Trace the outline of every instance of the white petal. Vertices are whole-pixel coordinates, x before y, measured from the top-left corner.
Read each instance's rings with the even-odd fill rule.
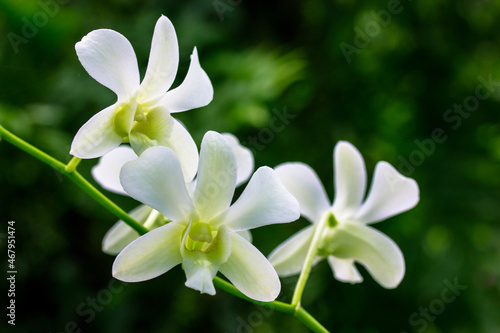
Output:
[[[171,113],[180,112],[204,106],[210,103],[213,98],[213,88],[209,78],[200,65],[196,48],[194,48],[189,69],[185,78],[181,85],[165,94],[165,95],[159,103],[167,108]]]
[[[186,183],[186,187],[188,191],[190,197],[193,198],[197,183],[197,179],[196,178],[189,182]]]
[[[115,92],[119,101],[130,98],[136,91],[139,85],[139,74],[136,56],[130,42],[122,35],[114,30],[104,29],[99,29],[91,32],[82,38],[82,40],[75,45],[76,52],[81,63],[88,73],[98,82]]]
[[[336,146],[334,150],[335,180],[335,195],[334,204],[332,210],[338,220],[350,219],[355,214],[361,203],[366,191],[366,170],[363,158],[357,149],[353,145],[348,142],[340,141]]]
[[[215,289],[213,283],[214,278],[219,269],[220,265],[227,261],[231,252],[231,241],[228,230],[223,225],[218,231],[216,238],[212,242],[211,246],[204,252],[200,251],[188,251],[185,245],[189,232],[189,227],[185,234],[181,247],[181,252],[183,260],[183,268],[187,277],[186,286],[206,294],[215,295]]]
[[[148,280],[156,277],[166,272],[181,262],[182,260],[180,249],[182,234],[187,226],[177,223],[169,223],[161,227],[153,230],[142,236],[131,243],[116,257],[113,266],[113,276],[118,279],[127,282],[138,282]]]
[[[272,264],[280,276],[285,277],[294,275],[301,272],[307,255],[307,253],[313,237],[315,229],[315,225],[310,225],[289,238],[273,250],[269,256],[269,260]]]
[[[139,234],[127,224],[120,220],[106,233],[102,242],[102,252],[112,255],[116,255],[122,251],[126,246],[139,237]],[[151,207],[144,205],[140,205],[128,214],[143,226],[146,221],[153,210]]]
[[[167,141],[171,137],[173,130],[174,120],[168,112],[163,107],[156,107],[149,111],[144,122],[137,122],[132,128],[129,135],[130,143],[137,155],[139,155],[148,148],[160,145],[166,146],[162,143]]]
[[[194,203],[201,221],[209,222],[212,218],[229,207],[234,193],[236,178],[236,162],[234,154],[231,148],[222,135],[216,132],[210,131],[205,134],[202,142],[200,152],[200,159],[197,179],[197,183],[194,195]]]
[[[201,252],[197,252],[192,260],[185,260],[183,264],[187,280],[186,279],[185,285],[190,288],[200,291],[203,294],[215,295],[216,291],[213,284],[213,280],[218,270],[214,266],[209,264],[208,261],[204,257],[205,253]]]
[[[363,279],[359,272],[356,268],[353,259],[340,259],[333,256],[328,256],[328,262],[332,269],[334,273],[335,278],[340,281],[345,282],[355,283],[359,283],[363,281]]]
[[[286,189],[280,181],[273,170],[268,167],[260,167],[254,174],[243,192],[236,202],[223,214],[216,218],[215,223],[225,224],[232,229],[236,231],[250,229],[265,225],[290,222],[296,220],[300,217],[300,209],[297,201]]]
[[[143,151],[151,147],[158,146],[164,146],[173,150],[176,154],[180,161],[186,183],[192,181],[197,171],[199,159],[197,146],[187,129],[178,121],[171,117],[169,113],[162,107],[158,107],[148,112],[146,123],[139,123],[135,125],[129,137],[131,146],[133,147],[137,154],[142,154]]]
[[[241,145],[238,139],[233,135],[229,133],[222,133],[222,135],[226,140],[233,150],[236,159],[237,169],[237,174],[236,187],[248,180],[252,174],[254,170],[254,160],[252,152],[247,148]]]
[[[174,151],[180,161],[184,176],[186,182],[192,181],[196,174],[198,169],[199,158],[198,153],[198,149],[192,137],[188,131],[180,122],[173,118],[173,128],[170,137],[160,141],[161,145],[168,147]]]
[[[142,103],[160,96],[166,92],[171,86],[174,81],[177,71],[179,60],[179,51],[177,38],[175,30],[171,22],[167,17],[162,15],[157,22],[155,27],[147,70],[143,81],[141,85],[138,98]]]
[[[300,206],[301,214],[307,218],[312,222],[318,222],[325,211],[327,211],[331,206],[327,195],[321,182],[314,170],[306,164],[300,163],[285,163],[275,167],[275,170],[277,175],[286,188],[298,201]]]
[[[272,265],[258,249],[242,237],[235,233],[230,231],[231,243],[231,254],[226,262],[220,266],[219,271],[239,290],[248,297],[260,301],[266,302],[275,300],[280,291],[281,285],[277,274]]]
[[[120,146],[100,158],[98,164],[93,167],[91,171],[93,177],[102,187],[112,192],[124,195],[127,195],[120,183],[119,175],[122,167],[126,162],[136,159],[137,157],[132,148],[128,146]]]
[[[124,189],[131,197],[152,207],[157,210],[166,217],[173,221],[187,223],[193,209],[192,202],[187,192],[180,164],[175,154],[171,149],[164,147],[154,147],[146,150],[138,159],[128,162],[122,167],[120,175],[121,183]]]
[[[113,126],[113,119],[119,104],[115,104],[106,108],[95,115],[82,126],[76,134],[71,146],[70,154],[83,159],[88,159],[102,156],[117,147],[123,142],[123,138],[119,135],[115,133]]]
[[[252,243],[253,239],[251,232],[248,230],[242,230],[237,232],[237,234],[238,234],[248,241],[248,242]]]
[[[378,163],[375,169],[374,178],[369,194],[367,198],[355,216],[356,221],[364,223],[371,223],[380,221],[392,216],[408,210],[414,207],[419,202],[419,190],[418,185],[415,180],[402,175],[393,167],[388,163],[383,161]]]
[[[335,228],[328,240],[331,246],[329,254],[342,259],[353,259],[361,263],[369,272],[376,281],[385,288],[394,288],[398,286],[404,276],[405,270],[405,265],[403,255],[398,246],[388,237],[382,233],[370,227],[363,225],[346,223]]]

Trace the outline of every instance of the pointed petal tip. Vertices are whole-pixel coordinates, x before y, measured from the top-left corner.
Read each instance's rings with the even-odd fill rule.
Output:
[[[275,167],[274,171],[280,181],[291,195],[296,199],[299,210],[310,222],[317,222],[325,211],[329,209],[331,205],[323,185],[314,170],[306,164],[299,162],[287,162],[279,165]]]
[[[208,105],[212,101],[214,93],[213,86],[207,74],[199,62],[197,48],[195,47],[191,56],[191,62],[186,76],[183,82],[176,88],[168,92],[162,100],[162,103],[169,109],[171,113],[180,112],[198,108]]]
[[[192,276],[185,282],[185,286],[192,289],[196,290],[200,292],[200,294],[207,294],[213,296],[217,293],[213,284],[213,280],[210,275],[209,271],[205,273],[199,272]]]
[[[378,279],[373,276],[373,277],[383,288],[388,289],[394,289],[398,287],[401,283],[404,277],[405,273],[405,266],[404,259],[402,259],[403,263],[402,261],[401,269],[392,276],[392,279],[388,279],[384,280]]]
[[[381,221],[414,208],[419,201],[420,197],[418,184],[414,179],[404,176],[390,164],[384,161],[380,161],[376,165],[372,184],[366,200],[360,208],[355,217],[359,222],[366,223],[373,223]]]
[[[163,24],[168,24],[173,26],[172,22],[171,21],[166,15],[163,14],[162,13],[157,21],[156,25]]]
[[[332,210],[338,219],[350,219],[354,215],[361,205],[365,195],[367,178],[364,159],[358,149],[353,145],[346,141],[339,141],[334,148],[334,180],[335,196]]]
[[[138,282],[136,281],[130,281],[130,279],[127,279],[127,275],[123,274],[122,270],[119,269],[115,263],[116,263],[116,259],[112,266],[112,276],[116,279],[126,282]]]
[[[355,284],[363,282],[363,278],[355,266],[353,259],[343,259],[337,258],[331,255],[327,259],[329,264],[333,271],[335,279],[342,282],[353,284]]]
[[[221,137],[224,137],[221,134],[213,130],[208,130],[205,134],[203,138],[204,139],[206,138],[211,140],[214,139]]]
[[[338,141],[334,148],[335,150],[344,149],[353,149],[357,151],[358,150],[353,144],[348,141],[343,140],[339,140],[341,141]]]
[[[231,254],[226,262],[220,266],[219,271],[239,290],[245,295],[250,298],[258,301],[267,302],[275,300],[279,295],[281,288],[281,284],[278,276],[275,270],[271,264],[258,249],[236,233],[231,232]]]
[[[411,195],[410,194],[411,198],[414,203],[409,209],[413,208],[419,201],[420,197],[420,193],[418,184],[415,179],[405,176],[389,163],[385,161],[379,161],[374,169],[381,168],[387,170],[387,173],[392,173],[386,177],[386,181],[390,184],[392,191],[397,184],[406,184],[408,187],[408,191]],[[391,176],[394,179],[390,179]]]

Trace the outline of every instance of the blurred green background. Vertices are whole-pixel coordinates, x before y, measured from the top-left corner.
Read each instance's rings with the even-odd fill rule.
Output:
[[[241,0],[191,1],[120,0],[87,2],[54,0],[28,1],[0,0],[0,124],[66,163],[72,138],[81,125],[99,110],[114,102],[114,94],[88,76],[76,57],[73,45],[94,28],[111,28],[124,34],[133,44],[143,74],[147,63],[154,24],[161,14],[168,15],[176,29],[180,46],[180,64],[175,86],[184,79],[193,47],[197,46],[201,63],[214,84],[215,96],[210,106],[176,115],[189,127],[198,145],[207,129],[233,133],[254,152],[257,166],[300,160],[316,169],[331,198],[333,194],[332,150],[338,139],[352,142],[364,155],[370,176],[377,161],[386,160],[419,182],[422,199],[416,208],[375,226],[399,244],[406,258],[406,277],[396,290],[384,290],[360,267],[366,282],[354,286],[335,281],[325,260],[316,266],[307,285],[303,305],[332,332],[455,332],[500,332],[500,88],[500,1],[373,1],[253,1]],[[124,285],[110,278],[114,258],[100,252],[102,237],[117,219],[52,169],[3,141],[0,145],[0,245],[6,254],[7,220],[16,221],[16,314],[16,327],[7,326],[4,314],[0,324],[14,332],[309,332],[295,318],[260,308],[220,291],[213,298],[184,287],[185,277],[180,267],[148,282]],[[309,223],[302,219],[289,225],[264,227],[254,231],[254,242],[265,255],[289,236]],[[442,292],[455,282],[468,287],[450,303],[443,302]],[[285,111],[296,116],[277,131],[270,131],[272,118]],[[279,300],[290,301],[296,277],[284,280]],[[134,200],[109,193],[109,197],[128,210],[136,206]],[[96,160],[83,161],[78,169],[88,178]],[[432,141],[432,132],[441,128],[446,140]],[[37,23],[36,32],[27,30],[25,22]],[[6,299],[7,285],[3,279],[0,291]],[[477,99],[477,89],[488,97]],[[479,86],[484,79],[491,84]]]

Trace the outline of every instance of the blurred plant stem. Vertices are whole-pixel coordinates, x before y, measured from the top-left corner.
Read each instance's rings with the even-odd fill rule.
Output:
[[[291,304],[296,307],[300,309],[301,299],[302,295],[308,278],[312,268],[312,266],[317,255],[319,243],[320,243],[322,233],[325,227],[328,223],[331,218],[334,218],[332,214],[328,212],[329,213],[324,214],[317,226],[307,253],[305,261],[301,272],[293,295]]]
[[[63,163],[44,152],[21,139],[0,125],[0,142],[2,139],[8,142],[43,162],[69,178],[85,192],[105,208],[131,227],[141,235],[148,233],[148,229],[136,221],[92,185],[82,176],[75,170],[81,159],[74,156],[67,165]],[[294,303],[290,304],[277,301],[267,302],[261,302],[248,298],[230,283],[218,277],[214,277],[214,284],[219,288],[233,295],[258,305],[292,315],[301,321],[306,326],[315,332],[322,333],[330,332],[325,328],[311,315],[306,310],[300,306],[300,297],[311,267],[309,267],[309,271],[305,277],[300,276],[304,280],[299,297],[299,303]],[[320,232],[316,232],[315,239],[320,237],[316,237]],[[317,227],[320,228],[321,224]]]
[[[294,316],[314,332],[321,333],[328,333],[329,331],[324,327],[311,315],[303,308],[299,306],[278,301],[266,302],[262,302],[254,300],[248,297],[241,293],[238,289],[228,282],[216,276],[214,279],[214,284],[219,288],[231,294],[240,298],[261,306],[274,310],[293,315]]]
[[[126,223],[141,235],[149,231],[149,230],[129,216],[126,212],[119,207],[98,190],[76,171],[76,167],[78,164],[80,159],[74,158],[66,165],[44,152],[26,142],[5,129],[4,127],[0,125],[0,136],[6,141],[38,159],[69,178],[85,192],[109,211]]]

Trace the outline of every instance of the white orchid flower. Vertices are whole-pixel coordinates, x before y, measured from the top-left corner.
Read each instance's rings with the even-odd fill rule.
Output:
[[[331,206],[324,188],[314,170],[302,163],[285,163],[275,168],[276,173],[285,186],[299,201],[302,215],[314,224],[293,235],[270,254],[269,259],[280,276],[295,275],[301,271],[314,233],[320,221],[328,222],[322,234],[315,263],[326,257],[337,279],[344,282],[358,283],[364,280],[353,263],[358,262],[363,265],[378,283],[386,288],[395,288],[402,280],[405,270],[404,258],[399,248],[390,238],[368,225],[385,219],[413,208],[419,202],[419,191],[417,183],[412,179],[403,176],[387,162],[381,161],[376,165],[373,182],[367,197],[364,201],[366,186],[366,171],[364,161],[358,150],[349,142],[339,142],[334,149],[335,185],[335,200]]]
[[[177,38],[173,25],[167,17],[161,16],[155,26],[148,66],[143,81],[139,83],[139,71],[136,57],[130,42],[122,35],[114,30],[102,29],[92,31],[76,44],[75,48],[79,59],[86,71],[97,81],[117,94],[117,102],[98,113],[80,128],[73,141],[70,153],[78,158],[92,158],[99,157],[119,146],[123,142],[129,141],[135,152],[139,155],[148,147],[159,145],[167,146],[177,153],[181,162],[185,160],[193,160],[196,166],[198,156],[196,145],[187,130],[177,121],[172,118],[170,114],[204,106],[212,100],[213,88],[207,75],[200,66],[196,48],[191,56],[191,63],[187,74],[181,85],[168,92],[175,78],[179,61],[179,54]]]
[[[132,242],[117,256],[113,265],[113,277],[128,282],[137,282],[155,278],[181,263],[187,278],[186,286],[207,294],[215,294],[213,279],[219,270],[245,295],[258,301],[272,301],[278,296],[280,289],[279,278],[269,261],[249,242],[236,232],[270,224],[291,222],[300,216],[298,202],[282,185],[271,168],[261,167],[254,173],[245,189],[237,201],[231,205],[237,178],[235,155],[223,135],[209,131],[202,140],[196,187],[191,198],[186,187],[178,158],[173,151],[165,147],[154,147],[147,150],[136,160],[126,163],[120,173],[121,185],[130,196],[152,207],[173,221],[151,231]]]
[[[125,163],[139,158],[130,146],[120,146],[100,158],[98,164],[92,168],[92,174],[95,180],[104,188],[112,192],[128,196],[121,185],[119,177],[120,171]],[[139,237],[138,233],[120,219],[107,233],[102,242],[102,248],[103,252],[111,255],[116,255],[126,247],[130,243]],[[236,186],[240,185],[248,180],[254,169],[254,159],[251,150],[241,145],[238,139],[233,135],[229,133],[221,133],[231,147],[235,155],[237,167],[237,175]],[[140,205],[129,213],[130,216],[150,230],[154,229],[165,224],[171,220],[162,215],[157,211],[146,205]],[[190,197],[193,196],[196,185],[196,178],[193,180],[186,180],[186,184]],[[247,230],[237,232],[246,239],[251,242],[252,238],[251,233]]]

